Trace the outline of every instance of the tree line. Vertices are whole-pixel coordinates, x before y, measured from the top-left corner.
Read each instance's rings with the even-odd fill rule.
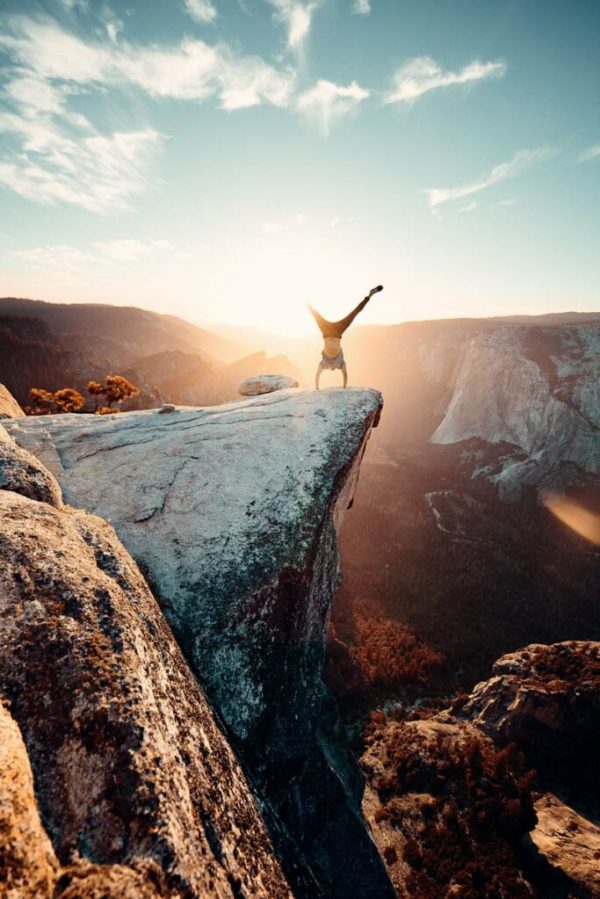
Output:
[[[24,410],[27,415],[37,416],[64,413],[77,413],[83,411],[87,400],[79,391],[73,388],[66,387],[53,392],[42,388],[34,387],[29,392],[30,405],[26,406]],[[103,383],[93,380],[89,381],[86,390],[93,403],[93,413],[98,415],[113,414],[120,411],[118,405],[126,399],[140,394],[139,388],[120,375],[107,375]]]

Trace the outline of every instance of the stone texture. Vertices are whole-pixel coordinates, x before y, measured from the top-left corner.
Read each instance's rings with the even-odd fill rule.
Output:
[[[474,337],[463,352],[456,369],[453,388],[443,419],[431,437],[433,443],[448,444],[479,438],[493,444],[510,443],[526,452],[526,459],[507,460],[502,471],[495,479],[502,495],[508,499],[518,498],[522,485],[552,483],[555,487],[562,482],[560,469],[567,464],[591,475],[600,471],[600,326],[589,325],[578,328],[540,329],[534,332],[518,326],[506,326]]]
[[[537,824],[531,835],[532,842],[539,853],[552,868],[562,873],[569,880],[569,886],[574,887],[572,895],[577,895],[595,899],[600,896],[600,828],[595,822],[591,821],[579,814],[553,794],[549,793],[542,796],[536,803]]]
[[[2,384],[0,384],[0,419],[7,418],[13,418],[24,417],[25,413],[19,404],[6,387]]]
[[[7,899],[43,899],[51,896],[58,864],[49,839],[41,823],[34,799],[32,772],[26,750],[17,725],[4,706],[0,705],[0,894]]]
[[[259,375],[246,378],[240,385],[238,389],[241,396],[254,396],[271,393],[280,390],[298,387],[298,382],[294,379],[288,376],[280,375]]]
[[[166,886],[163,873],[156,863],[148,859],[137,862],[135,868],[122,865],[96,865],[83,861],[61,868],[40,818],[35,799],[32,773],[27,751],[16,723],[4,706],[0,704],[0,895],[6,899],[92,899],[155,899],[176,896]]]
[[[600,642],[569,641],[550,645],[532,644],[516,652],[502,656],[493,666],[491,678],[475,686],[467,702],[461,705],[460,714],[470,720],[499,743],[514,742],[527,753],[532,765],[542,773],[547,772],[556,780],[576,786],[584,784],[595,789],[600,788],[600,773],[597,762],[597,745],[600,732]]]
[[[13,491],[27,497],[48,503],[59,508],[62,504],[61,492],[56,480],[37,458],[28,452],[18,447],[0,423],[0,489]]]
[[[290,895],[254,799],[238,763],[179,650],[159,608],[138,569],[106,522],[79,511],[61,510],[5,490],[0,495],[0,689],[11,703],[11,711],[23,733],[34,772],[39,806],[59,861],[66,867],[60,880],[65,897],[102,896],[269,897]],[[80,856],[93,863],[93,868],[80,869]]]
[[[367,437],[378,416],[382,397],[371,389],[285,391],[215,408],[179,409],[177,415],[163,416],[153,411],[106,417],[66,416],[24,421],[11,433],[47,463],[57,475],[69,502],[109,518],[126,546],[145,571],[191,665],[224,722],[268,806],[274,837],[301,894],[364,897],[391,895],[389,882],[360,815],[361,779],[338,735],[321,678],[329,608],[339,575],[336,531],[349,504]]]
[[[519,783],[521,771],[513,769],[508,758],[500,758],[491,740],[470,723],[442,712],[428,718],[406,721],[383,720],[370,726],[367,735],[367,748],[361,761],[369,779],[363,798],[363,810],[400,899],[429,899],[433,896],[482,896],[481,881],[486,883],[485,895],[499,899],[522,899],[536,895],[519,870],[518,857],[519,842],[532,828],[535,821],[529,792]]]

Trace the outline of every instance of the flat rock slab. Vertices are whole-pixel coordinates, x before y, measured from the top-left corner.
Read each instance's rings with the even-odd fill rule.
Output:
[[[296,640],[283,617],[291,612],[289,595],[276,609],[266,596],[262,605],[251,598],[292,573],[309,581],[317,536],[381,406],[381,394],[368,388],[324,391],[285,391],[217,407],[179,407],[176,415],[160,415],[156,409],[110,416],[60,415],[6,422],[7,429],[21,446],[30,450],[55,474],[64,492],[65,501],[109,520],[131,553],[149,575],[167,615],[186,651],[197,661],[196,672],[209,683],[220,710],[239,738],[250,736],[251,722],[264,711],[263,678],[256,675],[261,663],[254,640],[249,642],[249,616],[253,617],[251,631],[261,630],[266,642]],[[316,630],[307,623],[305,638],[322,643],[322,620]],[[277,618],[277,632],[266,633],[265,608]],[[222,630],[227,650],[211,636]],[[271,680],[273,672],[262,672]]]
[[[254,396],[266,394],[281,390],[298,387],[298,382],[294,379],[288,376],[280,375],[260,375],[247,378],[239,385],[238,392],[243,396]]]

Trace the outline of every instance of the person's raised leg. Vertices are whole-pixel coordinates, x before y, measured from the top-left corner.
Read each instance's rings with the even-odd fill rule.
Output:
[[[346,364],[344,363],[341,368],[342,373],[343,377],[343,386],[344,390],[347,386],[347,383],[348,377]]]
[[[323,370],[323,365],[320,363],[317,370],[316,374],[315,383],[316,390],[319,390],[320,388],[319,386],[321,374]]]

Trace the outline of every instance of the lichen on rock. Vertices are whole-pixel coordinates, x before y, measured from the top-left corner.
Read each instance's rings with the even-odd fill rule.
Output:
[[[144,896],[287,897],[290,893],[248,782],[189,669],[142,575],[107,523],[86,513],[57,508],[4,489],[0,493],[0,687],[23,734],[34,773],[37,801],[62,868],[59,885],[65,896]],[[95,867],[81,868],[81,858]]]

